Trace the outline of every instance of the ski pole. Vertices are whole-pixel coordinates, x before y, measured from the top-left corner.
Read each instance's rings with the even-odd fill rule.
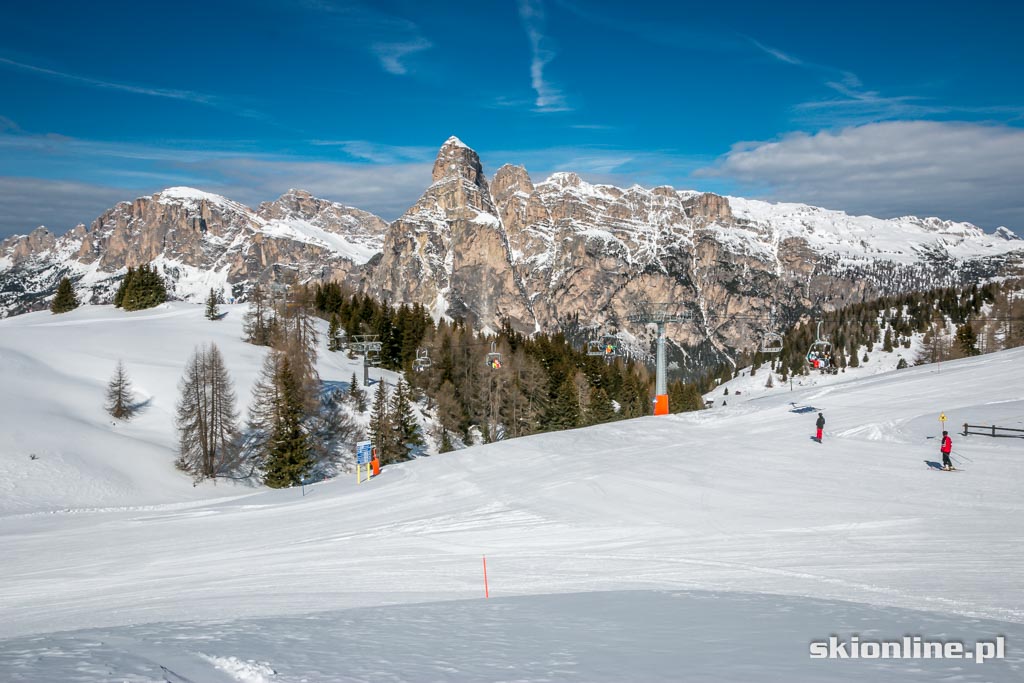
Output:
[[[963,455],[956,451],[950,451],[957,456],[969,462],[973,462],[973,460],[972,460],[966,456],[963,456]]]

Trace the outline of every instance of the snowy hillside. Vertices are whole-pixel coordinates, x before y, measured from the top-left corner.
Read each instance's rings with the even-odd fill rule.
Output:
[[[830,252],[844,259],[855,261],[883,260],[901,264],[911,264],[923,255],[943,253],[955,259],[966,259],[1020,251],[1024,243],[1004,226],[991,233],[985,233],[981,228],[969,223],[911,216],[891,219],[881,219],[870,216],[851,216],[844,212],[795,203],[772,203],[735,197],[727,197],[734,216],[773,232],[776,242],[789,238],[805,239],[811,248],[821,253]]]
[[[105,307],[85,307],[63,316],[33,314],[0,321],[0,637],[0,681],[381,681],[911,680],[1014,681],[1024,675],[1024,550],[1019,541],[1024,522],[1024,440],[958,436],[963,421],[1024,428],[1024,349],[857,378],[760,395],[757,399],[690,414],[640,419],[501,442],[388,467],[373,481],[356,486],[354,475],[300,489],[267,490],[221,484],[196,486],[173,470],[172,411],[182,365],[195,344],[211,340],[220,345],[244,402],[262,351],[241,343],[235,306],[221,323],[205,321],[198,306],[175,304],[131,314]],[[952,660],[810,660],[807,643],[833,634],[888,640],[910,635],[968,642],[1006,636],[1007,657],[982,664]],[[123,358],[140,394],[152,401],[137,421],[114,427],[98,402],[117,359]],[[941,412],[947,415],[962,473],[932,472],[923,461],[937,461]],[[323,378],[347,382],[353,368],[338,353],[320,361]],[[810,440],[818,410],[828,418],[823,444]],[[491,600],[483,600],[482,555],[486,557]]]
[[[58,317],[43,311],[0,321],[0,372],[4,378],[0,401],[4,428],[0,433],[0,514],[133,505],[182,504],[215,496],[248,494],[252,490],[223,482],[193,487],[190,479],[172,468],[177,446],[174,428],[174,413],[185,363],[197,345],[216,343],[227,360],[243,418],[266,349],[242,342],[242,318],[247,305],[222,306],[226,316],[220,321],[205,320],[202,306],[177,302],[138,312],[128,312],[109,306],[85,306]],[[104,391],[119,359],[123,360],[142,410],[131,422],[114,421],[103,409]],[[348,385],[353,372],[362,378],[361,360],[349,361],[344,354],[321,352],[318,365],[322,380]],[[395,373],[373,368],[371,381],[384,376],[393,384]]]
[[[792,391],[825,387],[871,377],[878,374],[896,372],[901,360],[909,367],[899,371],[904,372],[913,365],[922,348],[922,334],[916,333],[910,337],[910,348],[905,348],[897,344],[891,352],[884,351],[881,343],[875,343],[870,353],[863,344],[851,353],[858,358],[859,366],[842,368],[836,375],[815,371],[805,375],[797,375],[782,382],[780,372],[771,372],[771,355],[766,353],[763,365],[752,374],[749,366],[740,369],[738,376],[720,384],[713,390],[703,396],[707,405],[719,406],[741,403],[769,396],[780,396]],[[862,360],[866,353],[869,359],[866,363]],[[771,387],[767,386],[771,374]],[[941,370],[941,364],[934,369]]]

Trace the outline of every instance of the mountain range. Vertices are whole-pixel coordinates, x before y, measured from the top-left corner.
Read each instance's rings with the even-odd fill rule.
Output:
[[[83,302],[108,303],[127,267],[150,263],[165,275],[171,297],[199,302],[213,288],[243,302],[254,282],[341,280],[391,303],[421,303],[436,317],[462,318],[478,330],[494,330],[505,320],[521,331],[629,329],[626,318],[644,302],[665,302],[691,318],[672,329],[676,344],[725,350],[748,346],[762,329],[874,296],[1024,274],[1024,242],[1004,227],[990,234],[969,223],[914,217],[880,219],[798,204],[779,204],[667,187],[619,187],[588,183],[574,173],[557,173],[535,184],[524,167],[504,165],[488,180],[477,153],[453,136],[442,145],[433,168],[432,183],[414,205],[391,224],[371,213],[292,190],[253,209],[218,195],[180,186],[116,205],[92,222],[58,237],[43,227],[0,242],[0,318],[45,307],[62,277],[70,277]]]

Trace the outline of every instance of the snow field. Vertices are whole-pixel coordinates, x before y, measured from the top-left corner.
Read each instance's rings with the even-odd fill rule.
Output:
[[[171,680],[752,680],[1019,680],[1024,637],[1024,554],[1018,539],[1024,518],[1024,440],[957,437],[955,426],[967,421],[1013,426],[1024,417],[1024,349],[863,377],[765,394],[698,413],[634,420],[496,443],[392,466],[368,484],[345,477],[299,489],[274,490],[192,482],[174,470],[173,408],[183,364],[196,343],[218,342],[244,405],[263,352],[240,341],[240,306],[218,324],[202,319],[202,306],[170,304],[132,315],[106,307],[85,307],[65,316],[33,314],[0,321],[0,548],[0,679],[7,680]],[[807,660],[809,641],[855,631],[882,639],[913,634],[974,640],[996,632],[1007,635],[1010,658],[996,664],[906,661],[855,664]],[[136,420],[113,428],[99,403],[117,358],[124,358],[138,393],[152,402]],[[923,462],[938,459],[939,412],[947,414],[964,473],[932,473]],[[354,368],[341,354],[322,354],[320,368],[325,380],[347,382]],[[487,555],[492,601],[481,601],[483,554]],[[823,444],[810,440],[819,409],[827,419]]]

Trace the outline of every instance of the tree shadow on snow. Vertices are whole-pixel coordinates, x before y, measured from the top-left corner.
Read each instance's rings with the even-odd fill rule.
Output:
[[[153,397],[150,397],[143,400],[135,402],[130,405],[130,410],[132,417],[138,416],[140,414],[150,407],[153,401]]]
[[[348,393],[350,389],[350,382],[346,382],[325,380],[321,380],[320,385],[320,396],[327,396],[336,393],[343,395]]]

